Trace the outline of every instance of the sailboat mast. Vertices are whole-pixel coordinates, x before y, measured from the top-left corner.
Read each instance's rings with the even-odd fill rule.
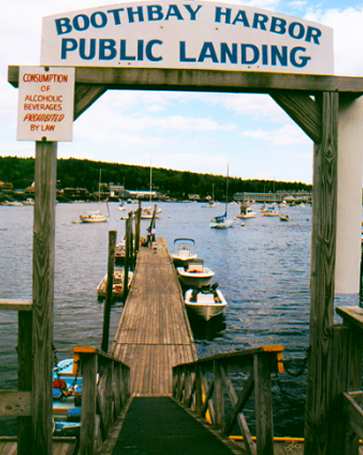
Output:
[[[99,171],[99,176],[98,191],[98,200],[100,203],[101,195],[101,174],[102,170],[100,168]]]
[[[227,170],[226,187],[226,193],[225,210],[225,215],[227,218],[228,202],[228,194],[229,178],[229,164],[227,164]]]
[[[150,179],[149,186],[150,190],[149,199],[151,205],[152,197],[152,166],[150,161]]]

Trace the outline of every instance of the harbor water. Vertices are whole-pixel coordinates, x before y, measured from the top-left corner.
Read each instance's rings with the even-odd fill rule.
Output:
[[[220,204],[213,208],[195,202],[191,203],[159,203],[162,210],[155,233],[166,238],[172,251],[174,238],[183,237],[193,238],[196,242],[195,249],[206,265],[215,271],[215,277],[229,304],[224,317],[206,324],[191,321],[199,356],[203,356],[266,344],[283,344],[286,349],[284,355],[285,359],[294,359],[292,367],[296,370],[303,365],[308,341],[309,297],[309,264],[311,221],[311,207],[290,207],[283,209],[289,216],[289,222],[282,222],[277,218],[262,217],[256,204],[257,218],[243,221],[237,219],[232,229],[216,230],[208,228],[211,217],[224,213],[224,205]],[[123,237],[125,222],[120,220],[121,212],[116,203],[109,204],[110,222],[100,224],[74,224],[81,213],[95,208],[107,214],[105,203],[76,203],[72,204],[57,204],[56,213],[55,317],[54,324],[54,342],[58,359],[68,356],[73,345],[101,345],[103,306],[97,301],[96,286],[106,272],[108,231],[116,228],[119,240]],[[33,208],[0,206],[0,298],[31,298],[32,227]],[[285,375],[273,381],[275,435],[302,436],[306,376],[296,377]],[[0,315],[0,388],[16,388],[17,359],[16,355],[17,315],[3,311]],[[119,302],[112,307],[111,335],[115,329],[123,307]],[[11,434],[15,427],[14,420],[0,419],[0,434]],[[229,204],[229,211],[232,216],[240,212],[237,204]],[[145,234],[148,221],[142,221],[142,234]],[[136,208],[136,205],[127,205],[127,209]]]

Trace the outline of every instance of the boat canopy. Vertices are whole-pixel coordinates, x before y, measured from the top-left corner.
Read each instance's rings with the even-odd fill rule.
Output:
[[[189,242],[193,244],[191,245],[195,245],[195,240],[190,238],[177,238],[175,239],[174,240],[174,245],[178,243],[187,242]]]

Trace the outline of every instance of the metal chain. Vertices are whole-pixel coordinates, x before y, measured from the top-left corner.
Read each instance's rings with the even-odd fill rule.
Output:
[[[305,372],[309,358],[311,349],[312,348],[308,347],[305,352],[306,352],[305,357],[304,357],[302,366],[298,369],[291,369],[289,365],[296,361],[296,359],[285,360],[284,363],[285,370],[288,375],[293,377],[297,377],[302,376]]]

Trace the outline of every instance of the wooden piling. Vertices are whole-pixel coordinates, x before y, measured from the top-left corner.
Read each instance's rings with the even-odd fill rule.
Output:
[[[54,273],[55,225],[56,175],[57,153],[57,142],[36,142],[35,177],[35,198],[33,236],[33,327],[32,331],[33,357],[32,404],[32,418],[33,438],[32,453],[39,455],[52,454],[52,391],[51,387],[53,360],[52,350],[53,338]]]
[[[142,212],[141,205],[141,201],[139,198],[138,204],[138,208],[136,212],[135,223],[135,257],[136,257],[140,247],[140,237],[141,217],[141,210]]]
[[[123,296],[123,300],[126,301],[127,296],[128,292],[128,280],[130,264],[130,225],[132,222],[132,214],[130,213],[128,218],[125,222],[125,253],[124,274]]]
[[[114,231],[109,231],[108,244],[108,256],[107,279],[107,285],[105,302],[104,307],[103,324],[102,341],[101,348],[103,352],[108,352],[109,338],[110,314],[111,310],[111,306],[113,299],[113,282],[114,270],[115,256],[116,244],[117,232],[113,230]]]

